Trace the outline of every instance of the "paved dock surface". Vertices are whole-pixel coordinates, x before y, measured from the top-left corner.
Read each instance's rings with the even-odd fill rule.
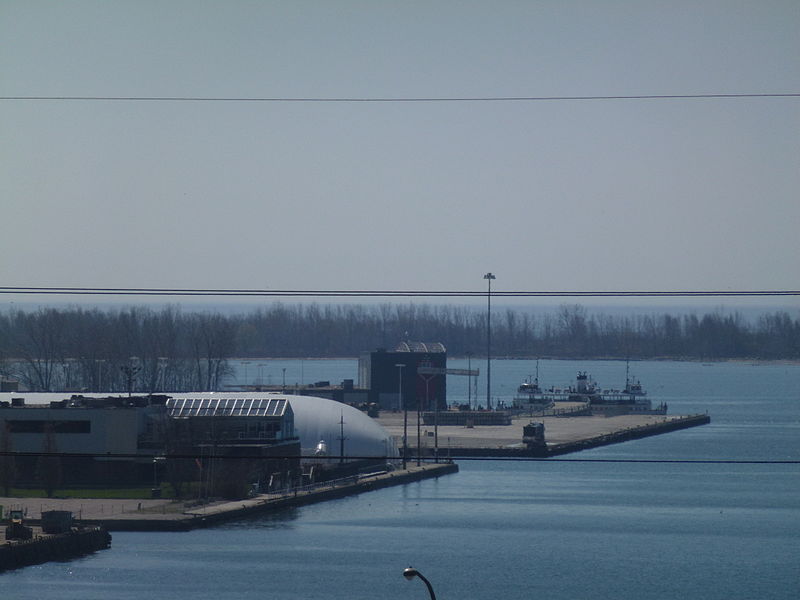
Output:
[[[589,439],[618,434],[632,430],[650,428],[655,425],[672,423],[686,420],[686,416],[668,415],[659,415],[628,414],[613,416],[540,417],[527,415],[514,418],[511,425],[476,426],[472,429],[461,426],[438,426],[438,435],[440,454],[446,455],[447,448],[522,448],[523,427],[531,422],[542,422],[545,426],[545,440],[548,447],[578,443]],[[403,428],[403,413],[383,412],[377,420],[393,437],[398,443],[398,447],[402,446]],[[410,453],[415,454],[417,445],[417,412],[408,411],[408,442]],[[424,425],[421,428],[422,448],[432,448],[434,444],[434,426]]]
[[[22,509],[26,514],[26,518],[36,524],[44,510],[69,510],[80,523],[103,525],[108,531],[133,530],[182,530],[211,525],[226,520],[248,517],[254,514],[333,499],[381,488],[457,472],[459,468],[453,464],[424,464],[419,467],[410,463],[407,470],[397,470],[324,483],[311,487],[292,489],[277,493],[263,494],[240,500],[202,503],[164,499],[131,500],[54,498],[50,499],[0,497],[0,506],[4,506],[4,514],[10,509]],[[0,537],[0,544],[5,542],[4,537]]]

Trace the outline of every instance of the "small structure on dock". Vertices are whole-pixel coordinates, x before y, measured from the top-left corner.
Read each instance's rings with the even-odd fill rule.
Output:
[[[541,448],[546,446],[545,439],[545,428],[544,423],[538,422],[532,422],[523,427],[523,442],[528,449]]]

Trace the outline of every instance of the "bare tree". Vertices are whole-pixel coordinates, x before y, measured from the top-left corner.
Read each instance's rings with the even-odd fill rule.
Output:
[[[15,329],[15,349],[23,363],[20,375],[23,380],[31,389],[47,391],[51,391],[57,382],[58,376],[57,367],[65,361],[65,315],[56,309],[40,309],[34,313],[26,313],[19,311],[14,315],[18,325]]]
[[[209,315],[205,314],[196,314],[190,321],[190,332],[189,336],[196,376],[195,383],[195,389],[202,391],[213,391],[218,389],[224,376],[228,373],[228,365],[227,360],[233,353],[235,346],[234,332],[230,322],[218,314]]]

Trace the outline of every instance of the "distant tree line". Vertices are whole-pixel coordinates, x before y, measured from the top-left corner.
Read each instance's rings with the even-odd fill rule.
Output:
[[[237,326],[234,321],[217,314],[194,313],[184,314],[177,308],[170,307],[156,311],[146,308],[103,311],[99,310],[43,308],[32,312],[17,310],[0,314],[0,375],[18,379],[27,389],[44,391],[61,390],[152,392],[166,390],[188,390],[205,391],[218,389],[222,380],[228,373],[228,358],[235,356]]]
[[[185,313],[175,306],[156,310],[139,307],[118,310],[41,308],[35,311],[13,310],[0,314],[0,374],[18,379],[31,390],[143,391],[218,390],[234,357],[345,357],[382,347],[390,349],[403,340],[443,342],[451,356],[486,355],[486,312],[470,307],[446,305],[288,305],[277,303],[245,314]],[[733,314],[612,316],[591,313],[581,305],[563,305],[556,310],[539,316],[523,310],[499,309],[492,312],[492,355],[500,357],[614,358],[753,359],[800,359],[800,320],[784,312],[768,313],[752,322]]]

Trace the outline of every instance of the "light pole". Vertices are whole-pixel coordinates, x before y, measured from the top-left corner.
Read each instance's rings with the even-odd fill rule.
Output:
[[[394,366],[398,368],[399,378],[399,399],[401,408],[404,414],[403,441],[403,449],[402,468],[405,470],[407,466],[407,408],[402,395],[402,369],[406,366],[403,364],[397,364]]]
[[[421,573],[412,567],[409,567],[404,570],[403,575],[408,581],[412,580],[416,577],[420,578],[425,584],[427,586],[431,600],[436,600],[435,594],[431,584]]]
[[[160,380],[160,391],[166,391],[166,372],[169,360],[169,357],[158,357],[157,362],[157,366],[158,370],[157,377],[156,387],[158,387],[158,383]]]
[[[126,379],[127,384],[128,396],[132,396],[133,384],[135,379],[141,368],[138,364],[138,357],[132,355],[129,359],[129,364],[121,366],[120,369],[124,374]]]
[[[425,382],[425,407],[426,411],[430,411],[429,392],[429,382],[437,376],[432,374],[421,375]],[[435,439],[434,444],[434,452],[435,462],[438,462],[438,402],[434,412]],[[418,466],[420,466],[421,447],[418,442]],[[418,419],[418,440],[420,439],[419,422],[419,416]]]
[[[157,466],[161,463],[165,461],[165,457],[159,456],[154,456],[153,459],[153,487],[151,491],[151,496],[154,498],[161,498],[161,492],[158,481]]]
[[[468,383],[468,410],[472,410],[471,394],[472,382],[472,375],[468,375],[467,379]],[[468,364],[468,371],[472,372],[471,371],[471,360],[472,352],[467,352]]]
[[[102,364],[106,362],[105,359],[94,359],[97,366],[97,381],[98,379],[97,387],[97,391],[100,392],[102,391]]]
[[[250,361],[242,361],[242,364],[244,368],[244,382],[243,389],[245,389],[247,385],[247,370],[249,362]]]
[[[490,272],[484,275],[484,277],[488,282],[487,303],[487,410],[491,410],[491,400],[490,396],[491,388],[491,281],[497,278]]]

